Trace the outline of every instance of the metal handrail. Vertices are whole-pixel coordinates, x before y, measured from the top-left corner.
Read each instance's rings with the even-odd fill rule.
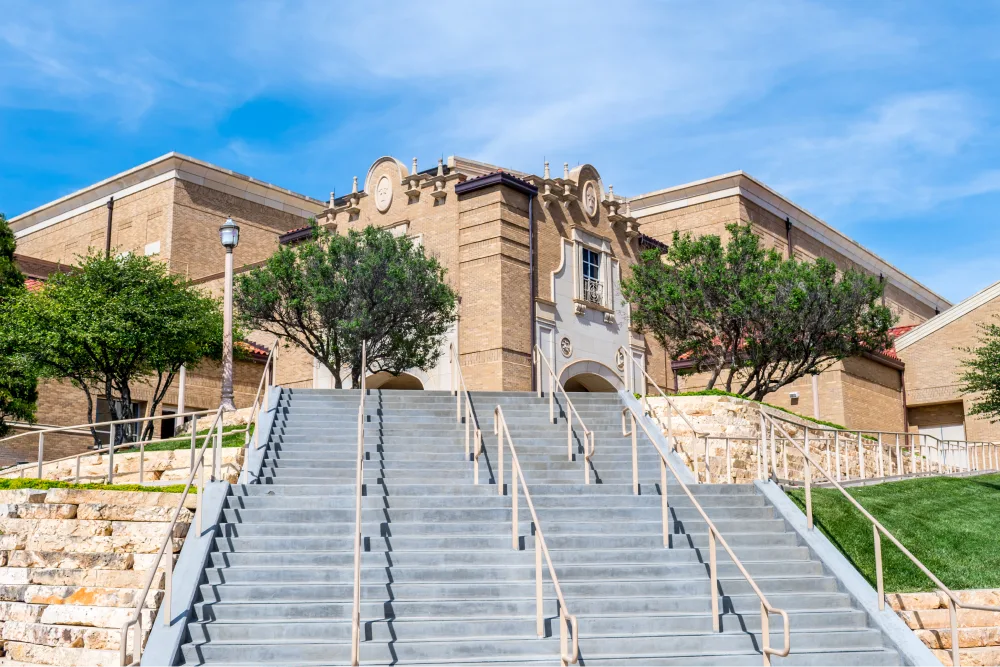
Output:
[[[519,551],[519,538],[518,479],[521,484],[534,527],[536,594],[536,632],[540,638],[544,636],[542,561],[544,557],[559,605],[560,651],[561,665],[577,664],[579,656],[578,625],[576,616],[569,613],[545,540],[542,528],[533,504],[527,484],[501,408],[498,404],[494,411],[494,433],[497,437],[498,453],[498,493],[503,496],[504,488],[504,475],[503,452],[506,445],[511,455],[512,481],[512,548]],[[572,637],[572,652],[568,653],[568,642],[570,633]]]
[[[167,554],[167,562],[165,566],[165,593],[162,601],[164,625],[168,627],[172,624],[171,599],[173,560],[173,549],[168,554],[167,547],[173,543],[175,528],[197,473],[199,478],[195,516],[196,534],[200,536],[202,530],[203,498],[205,490],[204,479],[204,458],[209,442],[213,440],[213,432],[215,432],[214,440],[217,445],[221,440],[223,409],[219,408],[215,413],[215,417],[203,440],[197,460],[191,471],[164,539],[157,553],[157,557],[146,578],[146,582],[141,594],[137,599],[135,611],[122,627],[120,637],[120,665],[138,664],[142,653],[142,610],[156,575],[160,563]],[[133,640],[134,660],[127,664],[127,631],[132,626],[136,628]],[[213,472],[211,482],[216,479]]]
[[[265,361],[264,367],[250,412],[247,419],[247,425],[244,431],[245,435],[244,444],[245,451],[244,460],[244,470],[249,471],[248,467],[250,459],[250,424],[253,424],[261,412],[266,412],[269,407],[268,402],[268,389],[273,386],[276,378],[276,369],[277,357],[276,352],[281,337],[276,336]],[[261,447],[260,440],[262,435],[258,434],[258,451]]]
[[[764,666],[770,665],[770,656],[784,657],[788,655],[790,650],[790,628],[788,615],[784,610],[773,607],[702,507],[654,439],[641,416],[637,416],[632,407],[627,405],[622,411],[623,421],[623,435],[632,435],[635,442],[635,428],[637,423],[641,426],[660,457],[661,510],[664,548],[670,548],[668,521],[669,515],[667,484],[667,472],[668,468],[708,527],[709,548],[710,585],[712,596],[713,631],[720,632],[719,599],[716,547],[716,540],[721,544],[761,602],[762,653]],[[784,648],[780,651],[770,648],[769,614],[779,614],[783,620]],[[625,427],[625,415],[631,415],[631,433],[627,433]]]
[[[578,420],[583,431],[583,444],[585,479],[585,484],[590,484],[590,475],[591,461],[596,449],[594,434],[585,424],[555,373],[553,368],[537,344],[533,347],[533,363],[537,366],[540,377],[543,361],[549,378],[549,417],[550,423],[556,423],[556,418],[554,412],[554,405],[555,387],[561,392],[567,403],[566,415],[567,423],[567,438],[568,460],[573,461],[572,430],[573,415]],[[536,390],[538,398],[542,396],[541,379],[539,376]]]
[[[463,420],[462,414],[463,394],[465,398],[465,413],[464,417],[465,429],[465,457],[467,461],[470,456],[470,429],[472,429],[471,439],[474,443],[474,449],[471,453],[473,464],[473,470],[474,484],[479,485],[479,458],[484,450],[482,432],[477,415],[472,408],[471,397],[464,380],[456,344],[452,342],[449,346],[452,365],[452,390],[456,397],[456,421],[461,424]],[[474,420],[475,427],[470,426]]]
[[[353,593],[352,614],[351,661],[352,667],[359,666],[361,561],[363,472],[366,386],[367,358],[366,341],[363,341],[361,355],[360,401],[358,415],[357,439],[356,486],[355,508],[356,512],[356,522],[354,534]]]
[[[0,477],[9,477],[19,472],[22,478],[25,471],[33,467],[37,467],[37,478],[42,479],[44,465],[58,463],[75,459],[77,463],[75,481],[79,482],[80,463],[83,456],[98,456],[105,453],[109,455],[108,468],[108,484],[114,483],[114,454],[116,450],[139,448],[140,456],[139,483],[143,482],[145,448],[152,440],[141,440],[133,442],[125,442],[115,445],[113,435],[119,425],[138,422],[145,422],[191,417],[196,422],[198,417],[214,413],[213,409],[178,414],[142,417],[87,424],[80,424],[62,427],[53,427],[17,434],[0,440],[0,445],[8,441],[27,435],[38,435],[38,456],[37,463],[20,464],[3,469],[0,473]],[[89,429],[92,426],[109,426],[110,440],[107,446],[74,455],[48,460],[44,459],[45,434],[65,432],[79,436],[78,429]],[[160,440],[159,442],[186,439],[186,437],[177,437]]]
[[[951,472],[970,472],[980,470],[992,470],[1000,468],[1000,449],[996,443],[981,441],[944,440],[928,434],[857,429],[839,429],[828,426],[798,423],[780,415],[767,413],[770,419],[787,423],[799,428],[828,435],[823,440],[834,443],[837,458],[836,475],[840,482],[842,469],[849,481],[851,464],[848,450],[844,453],[848,458],[844,467],[840,465],[841,445],[858,447],[856,461],[860,480],[869,478],[864,462],[866,449],[875,448],[876,466],[879,474],[872,479],[885,476],[885,449],[890,450],[889,463],[890,473],[892,468],[892,451],[896,454],[896,474],[905,474],[904,448],[909,450],[909,466],[911,475],[934,474],[935,465],[939,474]],[[948,459],[962,453],[966,456],[965,464],[960,464]],[[918,449],[925,453],[920,453],[918,462]]]
[[[964,603],[893,535],[834,479],[831,474],[813,459],[808,452],[808,443],[804,449],[778,424],[776,419],[762,411],[763,419],[771,422],[772,426],[801,453],[806,463],[805,486],[805,497],[807,524],[809,530],[814,530],[811,493],[811,467],[815,466],[827,479],[862,515],[872,523],[873,528],[877,590],[879,609],[884,610],[885,600],[881,543],[881,535],[885,536],[927,576],[947,596],[951,627],[952,663],[955,667],[960,666],[957,615],[957,607],[990,612],[1000,612],[1000,607]]]
[[[672,425],[672,413],[676,412],[692,432],[692,443],[696,444],[699,438],[704,439],[705,483],[712,483],[709,459],[707,433],[699,432],[687,416],[661,388],[624,346],[619,346],[619,351],[622,355],[626,365],[623,371],[627,389],[634,394],[636,391],[635,370],[639,370],[645,380],[645,386],[642,392],[642,403],[644,411],[650,412],[646,388],[651,385],[667,403],[667,424],[668,440],[676,451]],[[697,457],[692,450],[692,459],[694,466],[694,473],[696,480],[699,478],[698,461]],[[636,478],[634,484],[638,483]]]

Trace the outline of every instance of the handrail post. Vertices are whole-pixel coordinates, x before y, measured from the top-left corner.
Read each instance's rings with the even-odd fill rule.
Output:
[[[503,435],[499,424],[500,414],[498,408],[494,413],[494,433],[497,434],[498,460],[497,469],[498,491],[498,495],[504,495],[504,450]]]
[[[632,465],[632,473],[633,489],[634,495],[639,495],[640,491],[638,465],[636,423],[635,415],[629,411],[631,420],[631,443]],[[623,414],[623,422],[624,420],[624,412]]]
[[[709,543],[710,571],[711,605],[712,613],[713,632],[720,632],[719,600],[718,591],[718,577],[717,564],[716,539],[714,530],[710,527],[708,531]]]
[[[140,450],[139,471],[138,476],[138,480],[139,484],[142,484],[144,479],[144,461],[145,447],[146,441],[141,439],[139,443]]]
[[[804,449],[805,453],[804,462],[805,494],[805,499],[807,519],[807,530],[813,530],[813,516],[811,490],[811,466],[809,454],[810,450],[809,430],[808,425],[805,430],[804,441]]]
[[[840,434],[839,430],[834,432],[834,437],[836,452],[836,468],[837,470],[836,475],[838,483],[842,479],[841,472],[841,457]]]
[[[663,543],[665,548],[669,548],[670,544],[668,523],[669,515],[667,481],[667,469],[666,462],[661,455],[660,460],[661,512],[662,516]]]
[[[222,445],[223,423],[221,415],[217,423],[213,452],[213,471],[211,481],[220,481],[221,477],[221,455]]]
[[[876,578],[879,610],[882,611],[885,607],[884,583],[883,576],[883,566],[881,544],[881,539],[879,529],[877,525],[873,525],[874,537],[874,550],[876,570]]]
[[[761,616],[762,640],[762,647],[763,663],[764,667],[768,667],[771,665],[770,656],[770,642],[769,619],[768,611],[762,600],[760,604]]]
[[[80,483],[81,458],[82,455],[77,455],[76,459],[75,472],[74,483]]]
[[[866,479],[866,474],[864,456],[864,448],[862,435],[861,431],[858,430],[857,437],[859,468],[859,473],[860,479]]]
[[[202,460],[197,463],[199,479],[198,488],[196,496],[196,536],[200,537],[202,532],[202,517],[203,497],[205,490],[204,477],[205,469],[203,457]]]
[[[512,469],[512,548],[518,551],[518,523],[519,515],[518,498],[519,494],[518,485],[518,472]],[[502,431],[506,432],[506,425],[504,422]]]
[[[38,462],[37,466],[38,476],[37,474],[38,479],[42,479],[43,475],[44,447],[44,432],[40,432],[38,435]]]
[[[959,667],[960,663],[960,650],[957,611],[954,600],[950,596],[946,596],[948,605],[951,630],[952,658],[952,663],[954,667]]]
[[[162,604],[165,610],[164,617],[164,627],[170,627],[172,620],[172,609],[171,604],[172,580],[173,540],[171,536],[165,555],[167,561],[165,569],[165,590]],[[159,566],[160,562],[159,558],[157,562],[154,566],[154,569]],[[172,529],[172,526],[168,526],[168,530]]]
[[[197,436],[197,414],[192,418],[191,431],[191,445],[190,460],[191,458],[190,468],[193,470],[195,463],[196,440]]]
[[[541,542],[537,537],[538,528],[536,525],[535,554],[535,572],[536,584],[535,588],[536,598],[536,631],[539,638],[544,637],[543,597],[542,562],[542,557]]]
[[[114,469],[113,459],[114,455],[114,448],[118,430],[118,425],[112,424],[109,433],[110,438],[108,448],[109,449],[108,456],[109,462],[108,483],[109,485],[113,483]]]

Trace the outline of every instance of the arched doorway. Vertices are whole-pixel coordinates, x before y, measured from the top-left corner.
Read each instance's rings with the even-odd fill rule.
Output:
[[[581,360],[567,365],[560,374],[560,380],[567,392],[615,392],[625,387],[619,375],[603,364],[592,360]]]
[[[581,373],[570,378],[564,383],[564,387],[567,392],[614,392],[618,390],[606,379],[599,375],[591,373]]]
[[[403,390],[423,390],[424,386],[420,379],[407,373],[401,373],[396,377],[385,371],[381,371],[366,378],[366,386],[370,389]]]

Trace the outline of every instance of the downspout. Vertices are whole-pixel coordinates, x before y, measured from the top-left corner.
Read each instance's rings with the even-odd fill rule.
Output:
[[[536,343],[536,292],[535,269],[535,235],[533,209],[533,203],[534,195],[528,194],[529,252],[529,288],[530,310],[530,354],[534,354]],[[536,365],[531,363],[531,391],[536,391]]]
[[[105,248],[105,257],[106,259],[110,257],[111,247],[111,237],[114,202],[114,197],[110,196],[106,205],[108,210],[106,231]]]

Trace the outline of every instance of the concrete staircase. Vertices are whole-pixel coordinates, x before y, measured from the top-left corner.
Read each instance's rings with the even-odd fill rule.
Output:
[[[711,628],[706,527],[677,485],[671,491],[673,549],[662,548],[657,458],[651,444],[640,442],[642,495],[632,495],[630,441],[620,435],[620,400],[617,395],[578,395],[573,400],[597,438],[592,484],[584,486],[582,460],[567,461],[565,422],[549,425],[547,400],[521,393],[475,393],[473,401],[487,444],[479,485],[473,485],[471,464],[464,459],[464,428],[455,422],[454,398],[443,392],[371,391],[367,403],[361,662],[365,664],[548,663],[559,660],[557,612],[550,584],[545,585],[546,638],[535,637],[533,539],[527,509],[521,511],[520,550],[511,549],[510,496],[498,496],[495,484],[496,440],[492,434],[493,408],[501,404],[541,519],[570,611],[579,617],[582,665],[760,664],[758,601],[730,562],[720,561],[720,586],[725,597],[721,634]],[[283,390],[260,483],[234,487],[181,652],[184,664],[348,664],[350,654],[357,391]],[[899,658],[850,600],[751,486],[697,486],[693,491],[774,604],[791,613],[793,655],[774,664],[830,665],[899,664]],[[779,618],[774,617],[772,646],[781,647]]]

